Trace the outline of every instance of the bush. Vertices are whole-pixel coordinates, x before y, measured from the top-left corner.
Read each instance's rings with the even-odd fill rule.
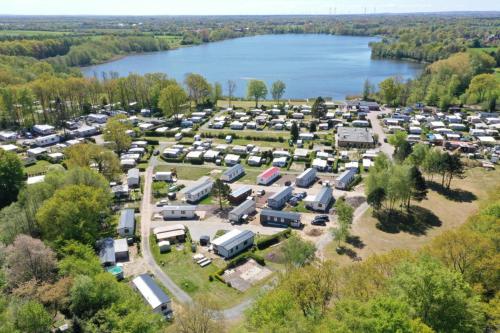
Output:
[[[290,237],[291,233],[292,230],[289,228],[285,230],[273,235],[261,238],[257,243],[256,241],[256,245],[259,250],[263,250],[271,246],[280,242],[283,238],[287,238]]]

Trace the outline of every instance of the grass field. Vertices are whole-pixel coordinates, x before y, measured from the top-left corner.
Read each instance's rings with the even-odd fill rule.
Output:
[[[159,249],[154,240],[151,236],[151,247],[155,259],[176,284],[180,286],[183,290],[193,297],[198,297],[209,298],[218,304],[220,307],[225,308],[235,305],[241,302],[246,298],[256,296],[269,278],[252,287],[244,293],[238,291],[217,280],[209,281],[209,276],[225,266],[224,259],[216,259],[209,265],[204,268],[202,268],[193,261],[192,256],[193,254],[186,245],[183,250],[177,250],[174,245],[169,253],[160,254]]]
[[[36,164],[29,166],[25,168],[25,172],[29,175],[35,175],[43,173],[45,173],[47,170],[52,164],[49,162],[45,160],[38,160],[36,163]]]
[[[366,257],[372,254],[385,252],[398,248],[417,250],[426,244],[435,237],[447,230],[454,229],[464,224],[469,216],[478,210],[483,200],[487,199],[490,193],[498,189],[500,182],[500,170],[488,171],[481,168],[467,170],[465,179],[457,179],[452,182],[452,193],[443,193],[438,186],[434,186],[428,193],[428,198],[420,203],[413,203],[415,210],[419,215],[416,219],[417,224],[390,231],[382,231],[378,220],[372,216],[371,208],[366,212],[360,220],[352,225],[352,234],[358,237],[358,247],[351,247],[359,256]],[[332,242],[325,251],[328,258],[333,258],[341,262],[350,261],[346,256],[339,257],[335,252],[336,243]]]
[[[60,36],[70,34],[69,32],[57,31],[41,31],[21,30],[0,30],[0,36],[16,36],[14,37],[20,36],[24,37],[37,36]]]

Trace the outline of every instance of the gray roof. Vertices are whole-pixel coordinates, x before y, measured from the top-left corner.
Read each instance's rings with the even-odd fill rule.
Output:
[[[211,187],[213,184],[213,182],[210,177],[206,176],[203,176],[197,181],[193,184],[182,190],[181,193],[188,194],[196,193],[207,185],[210,184]]]
[[[227,240],[218,246],[220,246],[229,249],[233,248],[238,245],[251,238],[255,235],[252,231],[248,230],[245,230],[240,233],[234,237],[231,238]]]
[[[101,240],[100,239],[99,245],[100,249],[99,252],[99,256],[101,264],[110,263],[115,263],[116,261],[114,245],[114,240],[111,238],[106,238]]]
[[[282,211],[267,209],[263,209],[260,214],[266,216],[274,217],[283,218],[291,220],[300,220],[301,216],[299,213]]]
[[[133,168],[128,170],[128,175],[127,173],[128,178],[139,178],[140,176],[140,172],[138,168]]]
[[[268,200],[278,200],[287,195],[293,191],[292,187],[288,186],[286,186],[284,187],[270,197],[269,198]]]
[[[333,190],[332,188],[328,186],[324,186],[316,196],[315,195],[314,201],[326,205],[331,201]]]
[[[133,282],[142,295],[150,305],[153,309],[163,304],[167,303],[171,301],[169,296],[163,291],[153,279],[150,275],[146,274],[142,274],[135,278]]]
[[[126,209],[122,209],[118,229],[128,228],[130,229],[134,229],[135,225],[135,213],[134,209],[130,208]]]
[[[356,169],[348,169],[341,173],[336,179],[336,181],[342,181],[342,182],[351,177],[352,177],[352,175],[356,174]]]
[[[239,197],[241,195],[246,193],[247,192],[252,190],[250,186],[245,185],[245,186],[238,187],[238,188],[232,191],[230,195],[233,197]]]
[[[244,170],[243,169],[243,167],[239,164],[235,164],[235,165],[229,168],[223,172],[223,175],[229,175],[234,171],[238,169]]]
[[[363,143],[373,143],[373,136],[368,128],[350,127],[339,127],[337,131],[339,141],[343,141]]]
[[[238,215],[245,211],[253,205],[255,205],[255,202],[251,199],[249,199],[245,201],[238,206],[233,209],[230,213],[231,214],[238,214]]]
[[[316,174],[316,169],[312,168],[308,168],[308,169],[301,173],[297,178],[298,179],[300,179],[304,178],[310,174]]]

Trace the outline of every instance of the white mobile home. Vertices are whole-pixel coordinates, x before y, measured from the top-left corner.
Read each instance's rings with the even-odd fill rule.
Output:
[[[156,172],[153,176],[153,180],[156,181],[166,181],[168,182],[173,180],[173,177],[172,172]]]
[[[268,207],[275,209],[279,209],[283,207],[288,200],[289,199],[290,199],[293,193],[293,188],[290,186],[285,186],[279,191],[274,194],[270,197],[268,198],[267,203]]]
[[[189,186],[181,191],[184,195],[187,202],[194,203],[199,201],[210,194],[214,183],[212,179],[207,176],[202,177],[196,182],[193,185]]]
[[[244,215],[249,215],[256,211],[256,202],[252,199],[248,199],[242,203],[229,212],[228,219],[232,222],[238,222],[242,219]]]
[[[346,190],[354,178],[356,174],[356,169],[348,169],[338,176],[335,181],[335,187],[342,190]]]
[[[55,134],[45,136],[36,138],[35,140],[35,144],[40,147],[46,146],[53,145],[60,142],[60,139],[59,135]]]
[[[240,165],[242,164],[237,164],[233,166],[224,171],[221,176],[221,180],[228,182],[231,182],[245,173],[244,168]]]
[[[34,133],[46,136],[55,133],[55,129],[53,126],[45,124],[36,124],[38,125],[34,125],[32,129]]]
[[[254,239],[255,234],[251,231],[247,230],[242,231],[240,230],[234,229],[219,237],[212,241],[214,252],[220,255],[225,258],[229,258],[234,256],[240,253],[253,245]]]
[[[268,185],[275,180],[280,177],[280,169],[276,167],[271,167],[263,172],[257,176],[257,181],[256,179],[257,184],[264,185]]]
[[[172,312],[172,303],[170,298],[166,294],[158,285],[149,274],[142,274],[133,279],[132,282],[135,288],[149,305],[152,309],[154,313],[160,314],[166,317],[170,316]]]
[[[117,233],[122,237],[129,237],[134,235],[135,233],[135,214],[134,209],[125,209],[121,211],[121,214],[118,227],[117,228]]]
[[[333,198],[333,189],[329,186],[325,186],[314,196],[308,197],[304,200],[306,204],[307,207],[315,211],[323,211],[323,212],[327,210]]]
[[[129,169],[127,173],[127,183],[129,187],[135,187],[139,186],[140,180],[140,174],[139,169],[135,168],[131,168],[133,169]]]
[[[309,168],[306,170],[297,177],[296,180],[295,184],[300,187],[309,187],[316,180],[317,170],[313,168]]]
[[[195,218],[197,206],[191,205],[179,205],[175,206],[164,206],[161,212],[163,217],[165,220],[178,219],[191,219]]]

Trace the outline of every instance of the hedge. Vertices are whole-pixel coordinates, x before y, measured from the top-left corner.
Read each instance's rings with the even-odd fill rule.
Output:
[[[256,242],[256,245],[259,250],[263,250],[271,246],[280,242],[283,238],[286,238],[290,237],[292,229],[288,228],[284,230],[273,235],[261,238],[260,240]]]

